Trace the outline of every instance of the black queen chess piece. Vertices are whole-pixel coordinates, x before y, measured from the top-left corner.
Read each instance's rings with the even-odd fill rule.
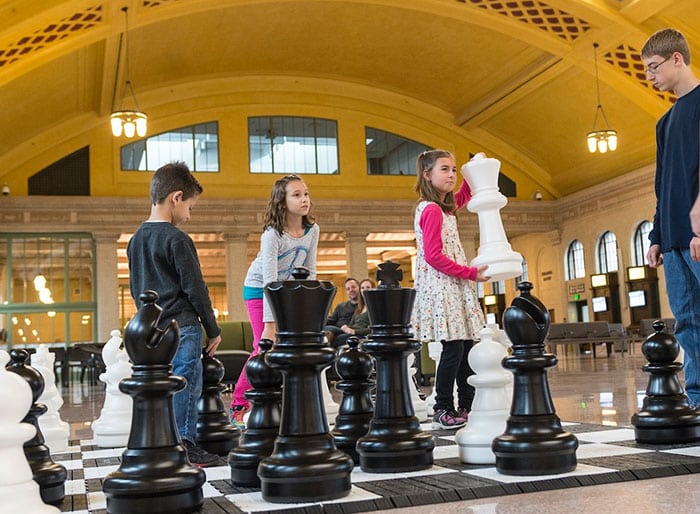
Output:
[[[435,444],[431,434],[421,430],[419,420],[415,415],[411,395],[413,384],[409,382],[407,357],[421,349],[421,343],[413,338],[409,325],[415,298],[415,289],[399,287],[403,274],[398,264],[387,261],[378,266],[376,277],[380,287],[364,291],[364,296],[369,312],[371,330],[369,339],[361,344],[361,348],[375,358],[376,376],[376,396],[373,416],[367,434],[359,439],[356,446],[362,471],[373,473],[391,473],[415,471],[430,468],[434,463],[433,452]]]
[[[635,439],[638,443],[659,444],[680,444],[700,441],[700,411],[690,406],[688,399],[677,375],[683,365],[675,360],[680,352],[680,346],[673,335],[664,333],[665,323],[661,320],[656,320],[651,324],[655,331],[646,339],[642,346],[642,352],[649,362],[641,368],[650,374],[644,400],[641,409],[631,417],[631,423],[635,428]]]
[[[224,378],[225,371],[223,363],[214,356],[210,356],[203,351],[202,359],[203,375],[203,382],[202,393],[197,403],[198,415],[196,433],[196,442],[198,446],[209,452],[222,456],[226,456],[230,450],[238,444],[241,433],[239,429],[231,424],[221,398],[221,393],[225,390],[225,386],[220,382]]]
[[[265,286],[264,293],[271,307],[277,326],[277,341],[265,357],[267,364],[283,373],[283,396],[280,429],[271,455],[260,462],[258,469],[263,499],[273,503],[317,502],[347,496],[351,490],[350,474],[353,468],[352,458],[336,448],[334,440],[330,434],[322,396],[321,372],[335,360],[335,351],[324,343],[323,325],[336,290],[332,283],[326,281],[308,280],[309,272],[306,268],[295,268],[292,273],[295,280],[271,282]]]
[[[548,310],[538,299],[530,294],[532,287],[531,282],[521,282],[518,286],[520,294],[505,311],[503,317],[504,328],[512,344],[512,355],[503,359],[503,366],[514,374],[513,397],[510,413],[504,433],[494,439],[492,446],[496,459],[497,472],[508,475],[530,476],[565,473],[574,470],[577,464],[576,455],[578,440],[574,435],[563,430],[553,404],[547,378],[546,369],[557,365],[557,356],[544,353],[544,340],[549,329],[550,319]]]
[[[5,366],[8,371],[15,373],[27,381],[32,391],[32,405],[21,423],[27,423],[33,426],[36,430],[34,437],[23,444],[24,453],[32,471],[33,480],[38,483],[41,499],[45,504],[59,505],[65,498],[65,482],[67,478],[67,471],[64,466],[53,461],[39,425],[39,417],[47,412],[47,406],[37,402],[44,390],[45,384],[41,373],[28,364],[29,354],[25,349],[11,349],[10,354],[11,361]]]
[[[257,473],[258,466],[261,460],[272,454],[275,441],[279,432],[281,412],[282,387],[283,379],[281,373],[276,369],[271,368],[265,361],[265,355],[273,347],[273,342],[268,339],[260,339],[259,344],[259,353],[249,359],[245,367],[244,371],[252,388],[244,393],[245,398],[250,402],[251,407],[245,429],[240,438],[238,445],[229,452],[228,461],[231,471],[231,480],[235,485],[251,487],[260,487],[260,479]]]
[[[165,329],[158,329],[162,308],[157,305],[158,293],[149,290],[140,295],[141,307],[125,328],[124,344],[133,366],[132,377],[120,380],[119,389],[133,398],[133,415],[127,447],[123,453],[120,468],[108,474],[103,483],[108,514],[127,514],[186,513],[196,511],[203,503],[202,487],[206,479],[205,471],[191,465],[177,429],[173,407],[173,395],[185,387],[185,378],[172,375],[171,362],[179,346],[179,328],[176,320],[170,320]]]

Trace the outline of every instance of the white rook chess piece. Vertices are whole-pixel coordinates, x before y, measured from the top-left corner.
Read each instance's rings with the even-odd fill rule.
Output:
[[[119,384],[122,379],[132,376],[132,367],[125,349],[120,349],[122,338],[119,330],[112,330],[110,339],[103,348],[102,357],[106,367],[106,371],[100,374],[99,380],[106,384],[106,391],[104,403],[99,418],[93,422],[92,428],[95,441],[98,447],[120,447],[127,446],[131,426],[133,402],[133,398],[119,390]]]
[[[495,456],[491,449],[492,440],[505,432],[511,400],[508,394],[508,386],[511,374],[502,367],[501,362],[507,353],[503,345],[493,340],[494,332],[489,328],[483,328],[480,333],[481,341],[474,345],[469,354],[469,362],[476,375],[469,376],[468,381],[476,389],[472,410],[469,414],[467,425],[456,432],[455,440],[459,448],[460,461],[464,463],[479,464],[495,464]]]
[[[467,181],[472,191],[472,197],[467,206],[468,210],[477,214],[479,223],[480,243],[477,256],[471,261],[470,266],[489,265],[486,274],[490,277],[490,281],[498,281],[517,277],[522,275],[522,256],[518,253],[513,251],[507,239],[499,212],[507,203],[507,198],[499,192],[498,183],[500,161],[494,158],[488,158],[482,153],[478,153],[472,159],[462,166],[461,173]]]
[[[34,481],[31,469],[25,456],[23,444],[34,437],[35,429],[31,424],[21,422],[28,412],[32,404],[32,392],[26,380],[17,374],[8,372],[5,367],[10,359],[7,352],[0,349],[0,413],[0,464],[0,514],[30,513],[35,514],[60,514],[60,509],[42,503],[38,482]]]
[[[60,418],[59,410],[64,402],[55,384],[54,364],[55,360],[55,354],[49,351],[45,345],[39,345],[35,353],[30,356],[31,365],[44,377],[45,387],[37,402],[47,405],[47,412],[38,418],[39,425],[47,446],[51,453],[63,452],[67,450],[70,433],[70,426]]]

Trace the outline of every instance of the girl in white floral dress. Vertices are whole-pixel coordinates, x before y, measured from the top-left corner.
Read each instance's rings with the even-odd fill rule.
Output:
[[[417,160],[417,177],[416,192],[421,196],[415,211],[414,226],[417,248],[414,284],[416,295],[412,317],[412,323],[416,338],[425,344],[431,341],[440,341],[443,347],[435,378],[436,398],[433,420],[433,428],[453,429],[464,425],[474,397],[474,388],[468,384],[467,377],[473,374],[467,360],[469,351],[485,323],[476,290],[476,282],[487,281],[486,266],[469,267],[459,237],[455,212],[466,204],[471,197],[471,191],[467,182],[463,181],[458,191],[453,193],[457,178],[456,160],[451,153],[443,150],[431,150],[422,153]],[[458,410],[455,411],[453,393],[456,380],[458,391]]]

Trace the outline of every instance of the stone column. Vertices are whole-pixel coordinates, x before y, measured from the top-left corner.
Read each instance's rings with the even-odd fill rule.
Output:
[[[224,233],[224,238],[226,253],[226,280],[228,315],[228,320],[247,320],[248,318],[242,295],[243,286],[249,263],[247,257],[247,233]]]
[[[366,239],[368,234],[367,232],[345,232],[345,246],[347,261],[347,277],[353,277],[359,281],[368,276],[367,253],[367,243]]]
[[[93,232],[96,244],[95,274],[96,278],[97,330],[98,341],[108,341],[112,330],[121,329],[119,314],[119,293],[117,255],[117,244],[120,234],[113,232]]]

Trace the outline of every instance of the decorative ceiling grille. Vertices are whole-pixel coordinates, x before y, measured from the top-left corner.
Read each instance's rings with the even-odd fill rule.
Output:
[[[664,101],[671,103],[675,103],[675,97],[672,93],[655,90],[650,82],[646,79],[645,66],[639,52],[631,46],[622,44],[617,47],[614,51],[606,53],[603,57],[605,61],[634,79],[643,86],[651,91]]]

